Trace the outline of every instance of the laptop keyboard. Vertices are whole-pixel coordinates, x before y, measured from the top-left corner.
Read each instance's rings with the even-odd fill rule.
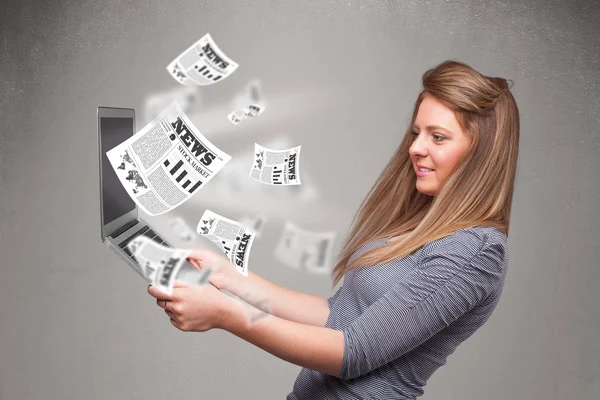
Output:
[[[168,247],[172,247],[164,241],[159,235],[147,226],[145,226],[134,233],[119,244],[119,247],[124,250],[125,253],[130,257],[132,257],[132,254],[127,246],[130,242],[136,238],[141,235],[145,236],[159,244]]]

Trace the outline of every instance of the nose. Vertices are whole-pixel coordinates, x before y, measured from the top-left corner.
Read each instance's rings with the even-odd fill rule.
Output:
[[[425,144],[421,139],[424,135],[418,135],[413,141],[409,149],[409,155],[413,158],[418,157],[422,158],[426,156],[427,154],[427,150]]]

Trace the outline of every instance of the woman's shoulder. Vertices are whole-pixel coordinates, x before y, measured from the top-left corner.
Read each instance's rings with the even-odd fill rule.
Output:
[[[506,244],[507,238],[507,234],[492,226],[476,226],[458,230],[451,236],[455,235],[455,240],[472,241],[478,242],[483,245],[499,243]]]
[[[494,245],[502,248],[505,254],[507,251],[507,237],[505,233],[494,227],[488,226],[477,226],[458,230],[447,236],[431,241],[427,243],[414,253],[418,260],[428,256],[444,254],[447,256],[451,254],[459,254],[465,257],[473,256],[479,252],[484,246]],[[350,260],[355,259],[365,252],[387,243],[390,238],[385,238],[373,239],[364,244],[353,253]]]
[[[503,253],[507,253],[507,235],[495,227],[487,226],[477,226],[458,230],[451,234],[442,238],[431,241],[423,247],[423,253],[424,257],[442,255],[445,257],[450,257],[454,255],[456,257],[470,259],[485,248],[490,246],[500,249]]]
[[[387,238],[380,238],[376,239],[372,239],[360,246],[351,256],[349,260],[350,261],[357,258],[364,253],[377,247],[382,245],[386,243]]]

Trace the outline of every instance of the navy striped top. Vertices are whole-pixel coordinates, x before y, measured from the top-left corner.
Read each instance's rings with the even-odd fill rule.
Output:
[[[508,258],[506,234],[492,227],[475,227],[459,230],[448,236],[428,243],[410,255],[384,264],[350,270],[345,273],[342,287],[328,300],[330,311],[325,327],[341,331],[344,335],[344,353],[341,368],[334,377],[308,368],[302,369],[287,400],[352,399],[414,399],[424,393],[423,388],[433,372],[446,363],[447,357],[465,340],[487,321],[500,299],[506,274]],[[365,251],[384,243],[389,239],[379,239],[366,244],[355,252],[352,257],[357,257]]]

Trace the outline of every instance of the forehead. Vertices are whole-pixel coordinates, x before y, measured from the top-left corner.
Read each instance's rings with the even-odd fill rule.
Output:
[[[438,125],[449,130],[454,133],[461,133],[462,130],[453,110],[432,96],[426,96],[420,105],[417,116],[414,123],[420,128],[424,128],[430,125]]]

